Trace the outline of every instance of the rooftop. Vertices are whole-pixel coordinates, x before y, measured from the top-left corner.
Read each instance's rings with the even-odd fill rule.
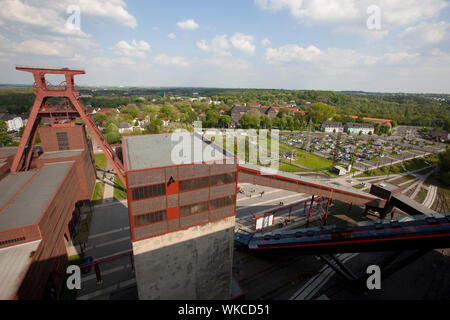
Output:
[[[11,173],[0,181],[0,188],[3,192],[0,195],[0,231],[5,230],[33,225],[37,223],[60,186],[75,161],[68,161],[66,162],[50,163],[43,166],[40,170],[36,170],[25,172]]]
[[[80,149],[76,150],[68,150],[60,151],[46,152],[42,154],[40,158],[43,159],[49,159],[60,158],[77,156],[81,155],[81,154],[83,151],[83,149]]]
[[[376,186],[380,187],[386,190],[391,192],[397,190],[401,189],[402,188],[398,186],[384,181],[383,182],[377,183]]]
[[[201,135],[184,132],[176,134],[161,134],[134,136],[124,137],[124,159],[126,162],[126,170],[134,170],[145,169],[191,163],[197,162],[219,160],[231,158],[235,156],[207,139],[203,140]],[[185,150],[187,154],[181,153]]]
[[[12,299],[16,293],[25,275],[32,258],[33,252],[37,250],[41,240],[39,240],[30,242],[9,247],[0,249],[0,300],[5,300]]]
[[[332,127],[337,127],[342,128],[342,123],[340,122],[325,121],[322,125],[325,127],[325,126]]]

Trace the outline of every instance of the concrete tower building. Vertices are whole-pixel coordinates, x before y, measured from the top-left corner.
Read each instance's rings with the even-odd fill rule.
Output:
[[[126,174],[128,205],[139,299],[229,299],[231,295],[233,244],[235,221],[237,181],[237,161],[235,156],[198,134],[182,133],[184,134],[166,134],[123,137],[123,156]]]

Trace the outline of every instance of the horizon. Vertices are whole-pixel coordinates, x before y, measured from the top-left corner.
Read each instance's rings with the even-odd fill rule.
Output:
[[[195,86],[187,87],[189,86],[128,86],[118,85],[114,86],[90,85],[77,85],[75,80],[75,85],[79,88],[87,89],[94,88],[105,88],[107,89],[116,88],[133,89],[131,88],[148,89],[208,89],[231,90],[273,90],[296,91],[325,91],[341,93],[346,94],[355,94],[359,93],[366,94],[400,94],[423,95],[450,95],[450,90],[449,93],[443,92],[409,92],[401,91],[397,92],[379,91],[346,90],[312,89],[297,89],[275,88],[241,87],[217,87]],[[20,84],[0,83],[0,87],[33,87],[29,84]]]

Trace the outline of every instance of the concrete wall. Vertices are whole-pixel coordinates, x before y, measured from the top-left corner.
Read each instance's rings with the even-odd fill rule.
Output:
[[[229,299],[231,295],[231,279],[234,235],[235,217],[235,216],[151,238],[134,242],[133,247],[138,292],[140,300],[175,299]]]

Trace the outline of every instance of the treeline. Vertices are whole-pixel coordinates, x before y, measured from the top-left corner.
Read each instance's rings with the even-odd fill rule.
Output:
[[[213,100],[222,102],[221,107],[228,109],[232,107],[236,100],[244,103],[255,102],[268,106],[281,106],[286,105],[293,101],[298,105],[305,106],[306,102],[321,103],[334,107],[336,115],[351,115],[393,119],[396,124],[403,125],[425,126],[443,130],[450,131],[450,96],[442,94],[433,95],[429,94],[377,93],[351,92],[342,92],[311,90],[246,89],[194,88],[110,88],[106,89],[80,88],[80,94],[93,96],[81,100],[86,104],[90,104],[94,107],[110,108],[130,104],[144,105],[151,104],[173,104],[174,100],[163,96],[168,95],[192,97],[195,91],[200,96],[209,97]],[[30,88],[0,88],[0,109],[4,112],[19,114],[27,113],[32,105],[34,98]]]

